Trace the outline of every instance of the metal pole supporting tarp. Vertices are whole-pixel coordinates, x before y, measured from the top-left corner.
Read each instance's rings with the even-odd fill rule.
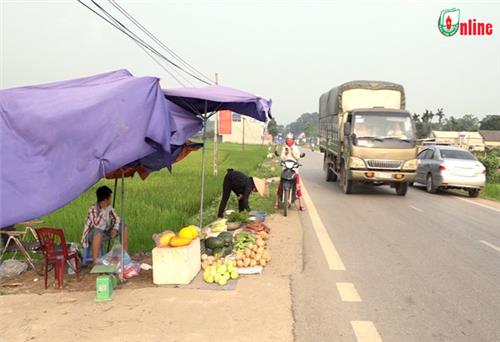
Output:
[[[114,186],[113,195],[113,200],[112,207],[115,208],[116,197],[116,193],[117,189],[118,178],[115,178]]]
[[[124,269],[125,265],[124,260],[124,203],[125,199],[124,180],[124,171],[122,168],[121,194],[121,203],[120,214],[121,220],[120,220],[121,242],[121,271],[121,275],[120,280],[123,281],[124,279]]]
[[[207,112],[208,110],[208,101],[206,101],[205,104],[205,112],[202,117],[203,121],[203,135],[202,139],[203,143],[202,158],[202,174],[201,185],[201,189],[200,216],[200,223],[199,227],[202,228],[203,226],[203,211],[204,197],[205,175],[206,152],[206,132],[207,124],[209,116]]]

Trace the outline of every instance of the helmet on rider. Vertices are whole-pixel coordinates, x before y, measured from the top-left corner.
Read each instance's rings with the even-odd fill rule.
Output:
[[[294,145],[294,142],[295,144],[294,138],[292,133],[288,133],[285,140],[286,145],[290,147]]]

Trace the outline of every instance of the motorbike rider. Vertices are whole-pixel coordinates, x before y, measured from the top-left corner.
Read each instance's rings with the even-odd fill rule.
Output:
[[[295,141],[292,133],[288,133],[285,141],[285,145],[282,149],[280,157],[281,161],[288,160],[295,160],[298,164],[300,157],[300,151],[298,147],[295,143]],[[301,211],[305,209],[302,202],[302,194],[300,184],[300,179],[298,169],[296,171],[296,188],[297,196],[299,203],[299,208]],[[279,199],[281,194],[282,189],[281,182],[277,191],[276,197],[275,208],[278,208]]]

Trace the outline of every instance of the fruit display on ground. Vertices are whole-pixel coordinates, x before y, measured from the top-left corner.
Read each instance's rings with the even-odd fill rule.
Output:
[[[236,269],[235,264],[233,260],[228,260],[223,263],[214,265],[207,266],[203,273],[203,278],[205,282],[210,283],[215,283],[221,286],[223,286],[227,284],[229,280],[234,280],[238,279],[239,275]]]
[[[221,219],[216,221],[210,225],[210,229],[212,233],[216,233],[220,232],[227,231],[227,220],[225,219]]]
[[[255,243],[249,242],[244,248],[236,251],[236,266],[242,268],[260,266],[265,267],[271,260],[271,256],[268,250],[267,250],[265,241],[259,236],[255,238]]]
[[[226,256],[231,254],[233,250],[233,237],[232,233],[228,232],[220,232],[217,237],[211,237],[206,239],[205,242],[206,254],[216,256],[214,257]]]
[[[251,222],[253,223],[248,223],[244,228],[244,230],[249,232],[253,234],[258,234],[258,233],[263,231],[267,233],[271,232],[270,231],[270,228],[265,225],[264,223],[260,222]]]
[[[228,232],[223,229],[227,227],[227,222],[234,220],[242,220],[248,218],[238,213],[234,213],[226,220],[220,220],[216,221],[207,227],[209,229],[204,230],[207,234],[204,240],[204,253],[201,257],[201,267],[203,271],[203,278],[206,283],[216,283],[220,285],[225,285],[229,279],[236,279],[239,271],[246,274],[253,274],[260,273],[263,267],[267,266],[271,260],[271,256],[267,248],[267,241],[270,235],[270,229],[266,225],[259,221],[248,223],[244,227],[232,232]],[[222,232],[215,232],[214,228]]]
[[[191,225],[181,229],[177,235],[172,231],[168,230],[163,232],[159,234],[154,234],[152,238],[155,241],[156,247],[162,248],[175,247],[180,247],[189,245],[192,241],[198,237],[199,231],[197,227],[193,225]]]

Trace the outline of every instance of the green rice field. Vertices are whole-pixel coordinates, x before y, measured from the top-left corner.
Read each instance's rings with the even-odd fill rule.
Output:
[[[152,234],[160,232],[168,229],[176,231],[188,224],[199,224],[200,189],[201,185],[201,162],[202,150],[192,153],[173,167],[172,173],[162,170],[151,174],[146,180],[142,181],[138,176],[125,179],[125,208],[124,221],[129,227],[129,251],[133,253],[148,251],[153,247]],[[259,145],[246,145],[243,153],[240,145],[232,144],[220,144],[219,149],[219,176],[213,176],[213,152],[211,144],[207,146],[207,160],[204,205],[205,209],[205,224],[216,218],[216,211],[222,190],[222,182],[227,168],[233,168],[244,172],[251,176],[268,177],[276,175],[277,171],[273,171],[263,163],[268,152],[267,147]],[[80,242],[83,227],[88,209],[95,201],[95,190],[102,185],[106,185],[113,189],[115,180],[102,180],[66,206],[44,217],[44,225],[64,229],[67,241]],[[251,209],[271,211],[274,199],[272,196],[265,198],[258,198],[257,194],[252,194],[250,200]],[[120,215],[121,181],[119,179],[116,200],[115,208]],[[237,209],[235,196],[232,196],[227,208]]]

